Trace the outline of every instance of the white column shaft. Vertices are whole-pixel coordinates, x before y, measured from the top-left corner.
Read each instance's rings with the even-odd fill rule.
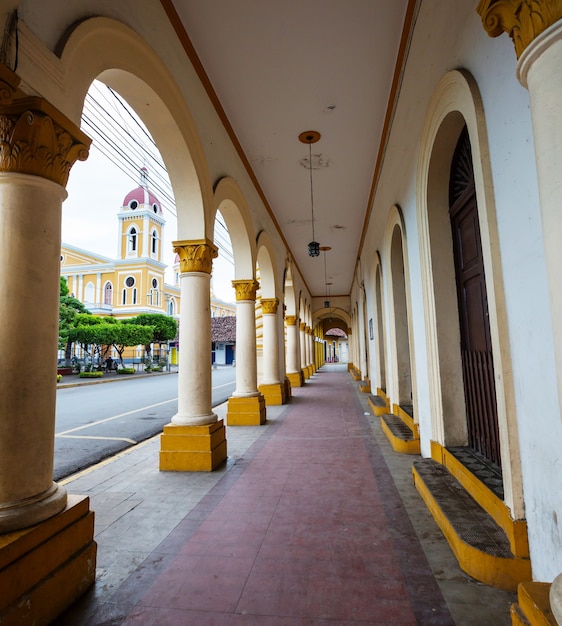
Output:
[[[181,297],[181,309],[179,326],[180,358],[178,374],[178,412],[172,419],[172,423],[178,425],[199,425],[217,422],[217,417],[212,411],[211,337],[210,296],[210,274],[203,272],[190,272],[180,275]]]
[[[287,373],[295,373],[299,371],[299,364],[298,337],[298,329],[296,325],[287,325],[286,330],[286,335],[287,345],[286,349]]]
[[[254,300],[238,300],[236,310],[236,390],[232,395],[236,397],[247,397],[260,395],[257,389],[256,333],[255,326],[255,304]]]
[[[39,177],[3,172],[0,176],[0,256],[3,270],[0,274],[0,321],[0,351],[5,361],[0,378],[0,532],[18,529],[41,521],[61,511],[66,504],[66,492],[53,482],[56,382],[56,353],[57,349],[61,230],[61,208],[66,192],[60,185]]]
[[[300,357],[301,369],[305,369],[307,365],[306,358],[306,336],[304,328],[303,330],[300,330]]]
[[[545,252],[553,329],[557,376],[558,396],[562,412],[562,290],[560,286],[560,269],[562,265],[562,175],[562,22],[533,41],[521,56],[518,70],[521,81],[527,86],[529,91],[538,179]]]
[[[277,323],[277,314],[262,314],[263,332],[263,384],[277,384],[280,382],[279,371],[279,347]]]

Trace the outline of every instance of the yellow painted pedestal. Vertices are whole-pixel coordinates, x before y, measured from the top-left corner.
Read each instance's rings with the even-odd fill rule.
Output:
[[[250,426],[263,425],[266,420],[265,397],[261,395],[249,397],[230,397],[228,401],[227,418],[227,426]]]
[[[69,495],[66,510],[37,525],[0,536],[0,623],[4,626],[19,626],[48,624],[75,602],[94,582],[95,576],[97,545],[93,540],[94,532],[94,514],[89,510],[89,497]]]
[[[285,385],[281,383],[274,384],[260,385],[258,389],[259,389],[260,393],[264,396],[266,405],[272,406],[275,405],[282,405],[286,403],[286,390]]]
[[[227,458],[227,445],[223,419],[211,424],[196,426],[188,426],[169,424],[165,426],[161,439],[160,462],[160,470],[167,471],[212,471],[221,465]]]
[[[300,372],[291,373],[287,373],[287,377],[290,383],[291,387],[302,387],[304,384],[304,377],[302,371],[298,371]]]

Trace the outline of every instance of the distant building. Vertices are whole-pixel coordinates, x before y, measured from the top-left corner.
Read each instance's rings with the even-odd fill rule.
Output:
[[[211,321],[212,355],[212,363],[219,365],[231,365],[235,360],[236,326],[236,316],[228,316],[226,317],[213,317]]]
[[[162,245],[165,222],[161,203],[148,186],[147,169],[142,167],[139,185],[125,196],[118,214],[118,256],[114,259],[64,243],[61,248],[61,275],[66,278],[70,293],[84,304],[93,315],[129,318],[144,313],[158,313],[171,316],[179,322],[181,303],[179,259],[176,255],[173,268],[174,284],[165,283],[166,265],[163,261]],[[211,293],[211,316],[222,317],[235,315],[235,305],[216,298]],[[172,364],[177,363],[177,341],[170,343]],[[143,358],[143,346],[138,346],[128,358]]]

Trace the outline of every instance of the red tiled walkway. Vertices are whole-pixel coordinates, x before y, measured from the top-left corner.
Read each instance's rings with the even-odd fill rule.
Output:
[[[256,624],[267,626],[317,624],[454,624],[438,589],[361,406],[349,375],[342,369],[325,368],[303,388],[294,390],[293,400],[280,417],[172,533],[119,592],[122,601],[132,607],[124,623],[150,625]]]

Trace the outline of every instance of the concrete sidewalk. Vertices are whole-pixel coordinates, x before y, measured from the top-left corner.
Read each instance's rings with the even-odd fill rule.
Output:
[[[96,514],[96,540],[98,544],[97,582],[92,590],[57,622],[60,626],[115,624],[264,624],[268,625],[339,624],[452,624],[478,626],[510,624],[509,606],[516,596],[475,582],[462,572],[443,537],[410,481],[412,457],[395,454],[390,448],[365,398],[342,365],[327,365],[295,392],[289,405],[268,408],[266,426],[227,428],[228,462],[214,473],[175,473],[158,471],[159,436],[63,481],[69,492],[89,495]],[[226,405],[214,408],[220,419],[226,415]]]

